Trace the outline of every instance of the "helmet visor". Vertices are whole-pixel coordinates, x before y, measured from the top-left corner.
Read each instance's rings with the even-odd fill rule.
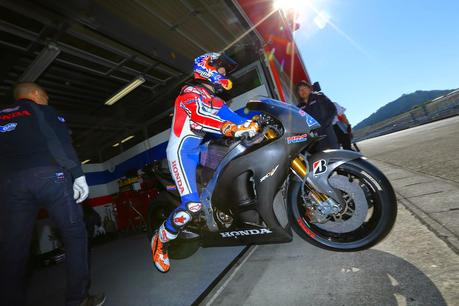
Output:
[[[226,74],[230,74],[231,73],[237,68],[238,64],[232,59],[228,56],[224,54],[222,54],[217,59],[213,61],[212,65],[217,68],[222,67],[224,67],[226,71]]]

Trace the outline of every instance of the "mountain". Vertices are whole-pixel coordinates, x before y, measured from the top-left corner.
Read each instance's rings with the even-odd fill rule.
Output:
[[[446,94],[454,90],[437,90],[425,91],[419,90],[409,94],[403,94],[402,96],[380,108],[374,113],[359,123],[354,127],[355,130],[360,129],[365,127],[382,121],[410,110],[415,106],[431,100]]]

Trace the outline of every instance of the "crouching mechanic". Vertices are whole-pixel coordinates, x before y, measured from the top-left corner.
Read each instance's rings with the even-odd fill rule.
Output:
[[[154,236],[151,243],[154,264],[159,271],[166,272],[170,269],[167,247],[168,242],[176,238],[180,232],[194,217],[199,215],[202,207],[197,189],[196,174],[200,152],[199,148],[206,133],[220,134],[229,137],[254,136],[259,128],[257,123],[242,117],[231,111],[224,101],[217,97],[215,93],[232,89],[232,81],[225,77],[236,68],[237,64],[227,56],[217,53],[208,53],[196,58],[194,62],[194,81],[190,84],[185,85],[176,99],[172,127],[167,150],[167,155],[169,167],[181,197],[181,203],[164,222]]]

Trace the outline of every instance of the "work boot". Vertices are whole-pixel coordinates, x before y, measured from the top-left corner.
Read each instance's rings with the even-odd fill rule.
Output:
[[[105,302],[106,296],[103,294],[99,294],[101,295],[88,295],[83,302],[79,305],[82,306],[100,306],[104,304]]]
[[[152,254],[152,258],[155,266],[160,272],[165,273],[169,271],[170,267],[170,263],[168,255],[168,244],[167,242],[163,242],[160,236],[159,232],[158,232],[153,236],[151,244]]]

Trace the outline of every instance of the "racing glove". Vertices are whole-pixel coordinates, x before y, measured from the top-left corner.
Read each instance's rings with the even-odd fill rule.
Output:
[[[85,176],[81,176],[81,177],[76,178],[73,185],[74,197],[74,198],[78,204],[82,202],[88,197],[89,193],[89,188],[86,181]]]
[[[222,134],[228,137],[232,137],[239,138],[243,136],[248,136],[249,138],[254,137],[257,133],[259,129],[259,125],[255,122],[250,120],[242,124],[238,125],[237,125],[229,121],[226,121],[223,123],[221,128]]]

